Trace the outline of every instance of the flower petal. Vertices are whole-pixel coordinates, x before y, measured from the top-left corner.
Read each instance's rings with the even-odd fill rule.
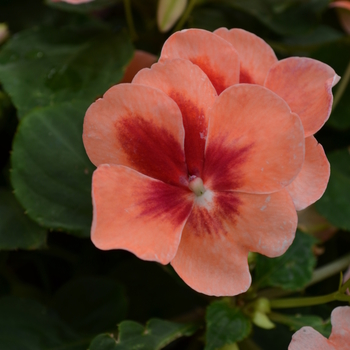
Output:
[[[287,350],[337,350],[333,346],[328,343],[328,340],[319,333],[312,328],[313,327],[303,327],[299,330],[293,335],[292,340]]]
[[[290,112],[288,105],[279,97],[265,88],[258,85],[246,84],[239,84],[229,88],[218,97],[209,112],[210,119],[207,143],[205,153],[205,162],[203,174],[203,181],[205,185],[214,190],[234,190],[252,193],[268,193],[277,191],[288,185],[298,175],[304,160],[304,138],[302,125],[298,116]]]
[[[207,134],[208,124],[207,110],[214,102],[217,96],[216,91],[210,81],[200,68],[187,60],[179,59],[165,61],[162,63],[153,64],[152,69],[145,69],[139,72],[133,81],[133,83],[141,84],[160,89],[174,100],[181,110],[184,125],[185,135],[185,153],[189,174],[201,177],[204,158],[204,151]]]
[[[236,50],[227,41],[212,33],[201,29],[189,29],[174,33],[165,43],[161,53],[160,62],[169,59],[180,58],[187,59],[201,68],[209,78],[219,94],[228,87],[239,82],[239,59]]]
[[[122,83],[131,83],[132,80],[136,74],[136,73],[140,71],[141,69],[150,67],[157,61],[157,57],[154,55],[150,53],[140,50],[135,50],[134,56],[132,60],[127,67],[123,78],[121,82]]]
[[[240,83],[250,83],[263,85],[268,72],[272,65],[278,61],[274,52],[270,46],[263,40],[254,34],[241,29],[236,28],[229,30],[226,28],[220,28],[214,31],[214,33],[231,43],[238,53],[240,60]]]
[[[318,200],[323,195],[330,177],[330,166],[322,146],[317,141],[313,136],[311,136],[305,139],[305,160],[302,168],[300,172],[293,182],[286,188],[292,197],[297,211],[304,209]]]
[[[331,336],[330,334],[329,341],[338,349],[345,349],[349,347],[350,335],[350,306],[345,306],[343,307],[338,307],[333,310],[331,315],[332,331]]]
[[[259,253],[272,258],[284,254],[294,240],[298,220],[297,214],[292,200],[286,189],[270,194],[259,195],[255,194],[237,193],[237,197],[240,201],[239,212],[234,229],[235,238],[244,245],[251,251]]]
[[[247,260],[248,251],[235,237],[235,221],[238,215],[239,200],[235,193],[231,192],[214,193],[208,190],[201,197],[201,202],[195,205],[185,227],[177,253],[171,264],[179,275],[190,287],[199,292],[209,295],[221,296],[228,295],[236,295],[244,292],[249,288],[251,281]]]
[[[302,121],[305,133],[305,137],[312,135],[318,131],[328,119],[331,111],[333,99],[332,91],[332,87],[338,82],[340,78],[331,67],[319,61],[308,58],[290,57],[276,63],[270,70],[265,82],[265,86],[276,93],[286,101],[290,107],[292,111],[298,114]]]
[[[169,263],[176,253],[184,226],[193,206],[193,193],[176,186],[171,186],[143,175],[129,168],[123,166],[103,164],[98,167],[93,176],[93,192],[92,190],[94,212],[91,236],[93,242],[99,249],[125,249],[132,252],[141,259],[157,261],[163,264]]]
[[[84,124],[83,141],[90,160],[97,166],[101,164],[118,164],[128,166],[144,174],[158,179],[170,184],[183,184],[187,187],[187,170],[184,153],[184,132],[181,113],[176,103],[161,91],[149,87],[133,84],[120,84],[113,87],[105,93],[104,97],[91,105],[86,113]]]

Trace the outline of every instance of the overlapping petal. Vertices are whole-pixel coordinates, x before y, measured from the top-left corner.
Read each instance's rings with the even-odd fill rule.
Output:
[[[124,166],[112,165],[100,165],[94,173],[93,178],[93,198],[94,212],[91,236],[93,242],[99,249],[123,249],[131,251],[140,258],[147,260],[157,261],[163,264],[169,263],[175,256],[180,240],[182,231],[193,205],[194,194],[189,191],[148,177]]]
[[[296,178],[287,188],[294,201],[297,210],[302,210],[318,200],[323,194],[327,186],[330,175],[330,166],[322,146],[317,141],[313,136],[311,136],[305,139],[305,160],[302,169]]]
[[[331,344],[329,344],[326,338],[316,331],[311,327],[303,327],[293,335],[292,341],[289,346],[287,350],[341,350],[336,348]]]
[[[308,58],[291,57],[278,62],[270,69],[265,82],[265,86],[276,93],[286,101],[293,112],[297,113],[301,119],[305,130],[305,137],[311,136],[319,130],[327,120],[331,112],[333,98],[332,91],[332,87],[339,81],[339,77],[331,67],[319,61]]]
[[[350,343],[350,306],[336,307],[331,314],[332,332],[328,340],[311,327],[303,327],[293,335],[292,341],[287,350],[344,350],[348,348]]]
[[[91,105],[85,114],[83,140],[89,159],[97,166],[101,164],[118,164],[128,166],[144,174],[171,184],[187,184],[187,170],[184,153],[184,132],[181,113],[176,103],[164,93],[159,90],[144,86],[133,84],[119,84],[107,91],[103,97]]]
[[[216,89],[217,93],[219,94],[228,87],[239,82],[239,59],[236,51],[230,43],[216,35],[207,31],[199,29],[188,29],[174,34],[165,42],[161,53],[160,62],[169,59],[180,58],[187,59],[202,69],[208,77]]]
[[[271,193],[282,189],[286,186],[296,177],[300,170],[304,159],[304,138],[302,125],[298,116],[290,112],[288,105],[279,97],[265,88],[257,85],[245,84],[240,84],[231,87],[226,90],[218,97],[209,113],[210,122],[205,155],[205,163],[203,175],[203,180],[211,189],[220,191],[227,190],[237,190],[252,193]]]
[[[274,65],[277,61],[276,55],[270,46],[263,40],[254,34],[238,28],[228,30],[227,28],[219,28],[213,32],[218,35],[233,45],[239,55],[240,61],[240,83],[250,83],[263,85],[268,72],[272,65]]]
[[[179,59],[174,59],[153,65],[152,69],[145,69],[139,72],[134,78],[133,83],[147,85],[161,90],[174,100],[180,108],[182,115],[185,133],[185,151],[187,167],[190,174],[200,177],[202,172],[204,157],[204,150],[207,136],[208,124],[208,108],[212,106],[217,96],[216,91],[207,77],[199,67],[187,60]]]

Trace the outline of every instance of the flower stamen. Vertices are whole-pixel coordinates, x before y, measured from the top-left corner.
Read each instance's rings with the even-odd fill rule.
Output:
[[[192,176],[190,176],[189,189],[195,193],[197,195],[195,196],[200,196],[204,194],[206,191],[202,179],[198,177]]]

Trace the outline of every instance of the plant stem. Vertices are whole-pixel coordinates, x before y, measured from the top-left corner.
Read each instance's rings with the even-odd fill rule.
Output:
[[[332,109],[334,110],[336,106],[339,102],[348,84],[350,77],[350,60],[349,62],[337,89],[334,96],[333,105]]]
[[[181,18],[177,24],[174,30],[174,32],[181,30],[183,26],[187,20],[195,5],[197,0],[190,0],[190,1],[186,9]]]
[[[350,296],[345,295],[339,291],[335,292],[327,295],[315,297],[296,298],[271,300],[270,303],[271,308],[292,308],[323,304],[334,301],[343,301],[350,302]]]
[[[134,25],[132,13],[131,4],[131,0],[122,0],[124,1],[124,5],[126,18],[127,23],[132,41],[133,41],[137,40],[138,36]]]
[[[305,288],[312,285],[317,283],[334,275],[340,272],[350,265],[350,254],[349,254],[342,257],[327,265],[315,270],[312,277],[311,281],[305,286]]]
[[[271,308],[291,308],[307,306],[316,305],[327,303],[338,299],[335,298],[335,293],[332,293],[327,295],[316,297],[296,298],[271,300],[270,303]]]

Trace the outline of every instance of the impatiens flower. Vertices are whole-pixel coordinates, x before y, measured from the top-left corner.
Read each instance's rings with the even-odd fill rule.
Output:
[[[199,66],[209,78],[219,94],[229,86],[240,83],[245,83],[262,85],[280,96],[286,101],[293,112],[298,114],[304,126],[305,138],[305,161],[302,169],[298,176],[287,188],[294,201],[296,209],[300,210],[305,208],[320,198],[325,190],[329,179],[330,171],[329,164],[322,147],[313,136],[323,125],[330,115],[333,98],[331,89],[338,82],[339,78],[332,68],[321,62],[308,58],[292,57],[278,61],[271,47],[257,36],[241,29],[232,29],[220,28],[213,33],[198,29],[190,29],[175,33],[165,42],[160,58],[160,62],[175,58],[184,58]]]
[[[195,290],[210,295],[233,295],[247,291],[251,282],[247,259],[249,250],[273,257],[283,254],[293,241],[297,223],[297,216],[293,202],[286,188],[298,176],[304,161],[304,132],[300,119],[279,96],[264,87],[251,84],[238,84],[229,87],[218,96],[217,88],[199,66],[185,59],[170,59],[139,71],[131,84],[119,84],[107,91],[103,97],[90,106],[85,116],[83,138],[88,157],[98,167],[93,176],[92,192],[94,212],[91,235],[93,243],[100,249],[126,249],[142,259],[172,265],[182,279]],[[239,75],[239,62],[221,55],[223,61],[236,64],[237,72],[229,71],[225,79],[231,86]],[[211,34],[213,38],[227,47],[227,53],[235,52],[232,46],[218,36]]]
[[[350,343],[350,306],[336,307],[331,314],[332,332],[329,339],[326,338],[316,331],[311,327],[303,327],[294,334],[291,342],[287,350],[344,350],[349,349]]]
[[[329,4],[329,6],[337,9],[339,19],[341,24],[343,28],[346,33],[350,34],[350,1],[335,1]]]

